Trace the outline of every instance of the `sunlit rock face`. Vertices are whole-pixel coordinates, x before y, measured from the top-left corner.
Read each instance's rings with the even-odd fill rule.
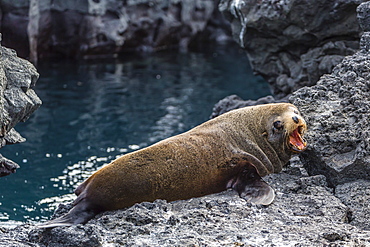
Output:
[[[168,49],[175,47],[185,50],[194,45],[200,40],[208,42],[222,43],[232,39],[229,26],[217,9],[218,1],[212,0],[160,0],[156,1],[146,0],[139,1],[133,0],[124,1],[112,0],[88,0],[84,1],[66,0],[49,1],[37,0],[30,1],[4,1],[2,6],[3,18],[2,27],[5,45],[12,45],[16,38],[18,42],[17,47],[13,47],[23,56],[30,56],[33,61],[51,56],[80,57],[113,56],[124,51],[142,51],[147,52]]]
[[[271,84],[273,92],[277,98],[281,98],[304,86],[314,85],[323,74],[330,73],[334,66],[340,62],[345,56],[353,54],[358,47],[359,35],[361,31],[356,18],[356,8],[362,1],[354,0],[344,1],[340,0],[330,1],[320,0],[316,1],[294,0],[268,0],[264,1],[256,0],[221,0],[220,9],[230,22],[234,39],[246,50],[252,66],[256,72],[260,74]]]
[[[0,46],[0,148],[8,144],[13,144],[25,141],[25,139],[13,128],[17,123],[26,121],[33,112],[41,105],[41,101],[32,88],[35,84],[39,75],[33,65],[29,62],[18,57],[14,50],[13,50]],[[7,159],[0,155],[0,176],[5,176],[15,172],[15,171],[19,166],[11,160]]]

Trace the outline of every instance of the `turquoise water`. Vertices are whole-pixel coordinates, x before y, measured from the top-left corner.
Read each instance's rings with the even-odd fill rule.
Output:
[[[4,147],[1,151],[2,155],[17,162],[21,167],[16,174],[0,178],[0,225],[10,220],[21,221],[38,221],[48,218],[59,203],[73,199],[73,191],[80,183],[100,167],[123,154],[149,145],[162,139],[185,131],[209,119],[214,104],[227,95],[236,94],[245,99],[255,99],[270,94],[268,86],[262,79],[253,75],[244,53],[235,48],[222,50],[184,54],[172,53],[161,53],[145,56],[127,56],[116,60],[87,62],[64,61],[41,64],[38,69],[40,77],[35,90],[44,103],[26,123],[19,123],[15,129],[28,139],[25,143]]]

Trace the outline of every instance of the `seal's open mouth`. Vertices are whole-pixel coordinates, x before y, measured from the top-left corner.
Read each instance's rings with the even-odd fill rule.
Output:
[[[294,130],[289,136],[288,139],[289,147],[295,152],[300,152],[305,150],[307,146],[307,145],[306,141],[302,138],[303,126],[300,126]]]

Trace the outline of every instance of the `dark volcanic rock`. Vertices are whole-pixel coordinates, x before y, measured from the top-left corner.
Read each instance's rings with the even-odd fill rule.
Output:
[[[278,100],[273,97],[274,96],[269,96],[263,97],[257,100],[244,100],[238,96],[236,95],[230,95],[221,100],[214,106],[211,118],[214,118],[222,114],[231,110],[249,106],[272,103],[284,102],[288,102],[288,100],[286,99],[282,99]]]
[[[349,207],[351,211],[351,215],[349,218],[351,224],[370,230],[370,206],[369,202],[370,196],[370,181],[362,180],[356,180],[358,181],[351,182],[337,186],[335,190],[335,196],[339,198],[343,203]]]
[[[370,210],[368,206],[370,199],[369,187],[370,169],[370,86],[370,33],[366,32],[362,35],[360,50],[352,56],[348,56],[338,65],[334,68],[333,73],[322,77],[316,86],[303,88],[294,93],[290,100],[299,107],[309,124],[309,129],[306,138],[310,144],[307,150],[301,154],[301,159],[310,174],[322,174],[326,176],[330,184],[336,186],[336,195],[340,200],[351,209],[351,217],[349,217],[351,224],[370,230]]]
[[[332,73],[322,76],[315,86],[301,88],[288,99],[298,107],[308,123],[308,131],[305,136],[309,144],[308,149],[300,155],[305,167],[310,175],[325,176],[330,186],[335,187],[335,194],[348,208],[347,220],[352,224],[364,229],[369,229],[370,215],[369,207],[370,195],[369,191],[370,165],[370,62],[370,32],[364,32],[360,41],[360,50],[351,56],[347,56],[334,68]],[[214,115],[245,105],[249,105],[250,101],[245,102],[234,96],[229,96],[217,104],[214,110]],[[367,13],[369,13],[370,3],[362,3],[358,8],[361,27],[368,31]],[[327,239],[339,238],[337,234],[329,235]]]
[[[19,122],[23,122],[27,120],[32,113],[41,105],[41,101],[32,88],[35,84],[39,76],[34,66],[26,60],[19,58],[13,50],[0,46],[0,148],[4,146],[4,145],[17,143],[25,141],[25,140],[19,133],[14,130],[14,126]],[[18,167],[18,165],[0,155],[0,176],[4,176],[14,172]]]
[[[254,0],[250,1],[242,0],[221,0],[220,9],[231,23],[234,38],[247,52],[253,69],[264,77],[271,85],[275,96],[280,99],[301,87],[315,84],[321,75],[331,72],[332,68],[342,60],[344,56],[353,54],[358,47],[359,35],[361,31],[356,18],[356,7],[363,1],[357,0],[350,0],[346,1],[340,0],[331,1],[321,0],[316,1],[294,0],[277,1],[273,0]],[[363,24],[368,19],[363,11]]]
[[[307,150],[301,155],[302,159],[310,174],[323,174],[327,177],[329,182],[334,185],[340,184],[360,179],[370,179],[370,173],[370,83],[370,51],[363,47],[358,52],[352,56],[346,57],[340,64],[336,66],[330,75],[324,75],[318,82],[316,86],[303,88],[295,92],[290,99],[300,110],[309,124],[309,130],[306,137],[310,144]],[[364,33],[363,39],[369,38],[369,33]]]
[[[0,154],[0,177],[6,176],[16,172],[16,168],[17,170],[19,167],[19,165],[14,162],[10,160],[5,158]]]
[[[368,206],[370,195],[368,190],[370,174],[370,66],[370,32],[365,32],[361,38],[361,49],[353,55],[345,57],[342,62],[335,67],[332,73],[322,76],[315,86],[302,88],[292,94],[289,100],[299,108],[308,124],[308,131],[305,136],[309,145],[306,151],[300,154],[302,162],[310,175],[323,175],[327,178],[329,185],[336,188],[336,194],[350,209],[349,221],[353,224],[362,228],[369,229],[370,213]],[[229,96],[218,103],[214,109],[214,116],[227,111],[244,106],[250,105],[251,101],[244,101],[236,96]],[[269,101],[274,101],[270,96]],[[265,101],[264,97],[259,101]]]
[[[47,1],[41,0],[32,0],[30,1],[2,1],[1,7],[3,18],[1,25],[5,41],[4,45],[23,44],[23,48],[17,47],[23,56],[28,56],[30,52],[32,61],[51,56],[86,57],[101,55],[113,55],[125,51],[153,51],[178,47],[185,50],[199,40],[220,43],[231,41],[230,27],[217,9],[218,0],[134,0],[122,1],[114,0],[86,1],[64,0]]]
[[[368,32],[370,31],[370,3],[369,1],[359,5],[357,8],[357,18],[361,28],[362,28],[363,31]]]
[[[359,51],[353,55],[345,57],[342,62],[335,67],[332,73],[322,76],[315,86],[302,88],[292,94],[289,100],[299,108],[309,124],[309,130],[307,134],[307,139],[310,144],[307,150],[301,156],[303,161],[311,175],[318,174],[324,174],[332,186],[360,179],[369,179],[370,173],[370,126],[370,54],[370,32],[364,32],[360,42],[361,46]],[[257,103],[276,102],[272,97],[262,98],[256,102],[250,101],[243,101],[236,96],[229,96],[215,105],[213,115],[215,116],[232,109]],[[365,15],[369,12],[370,4],[364,3],[358,7],[361,26],[367,27]]]
[[[12,229],[3,229],[0,238],[0,246],[15,246],[21,242],[26,246],[52,246],[56,247],[69,246],[267,246],[366,246],[370,244],[370,231],[360,230],[348,223],[349,212],[347,207],[337,198],[333,196],[332,190],[326,186],[325,176],[306,177],[297,171],[295,176],[285,173],[270,175],[266,179],[277,191],[276,201],[269,206],[257,206],[249,204],[231,190],[221,193],[193,199],[168,203],[162,200],[158,200],[152,203],[146,202],[137,204],[127,209],[102,213],[84,225],[80,225],[69,227],[62,227],[46,230],[37,229],[30,225],[22,225]],[[300,169],[299,167],[291,167],[286,171],[291,173]]]

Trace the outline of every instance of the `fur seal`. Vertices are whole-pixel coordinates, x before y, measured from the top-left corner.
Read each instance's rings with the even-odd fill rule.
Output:
[[[202,196],[223,191],[229,188],[236,190],[241,197],[252,203],[267,205],[271,203],[275,196],[273,189],[260,178],[271,173],[278,173],[289,160],[292,154],[304,151],[307,145],[302,136],[306,130],[306,123],[295,106],[288,103],[277,103],[242,108],[233,110],[208,121],[184,133],[174,136],[142,149],[122,156],[96,172],[79,186],[75,191],[77,197],[71,210],[63,216],[39,225],[42,229],[59,226],[68,226],[81,223],[85,223],[100,212],[125,208],[140,202],[161,199],[172,201]]]

